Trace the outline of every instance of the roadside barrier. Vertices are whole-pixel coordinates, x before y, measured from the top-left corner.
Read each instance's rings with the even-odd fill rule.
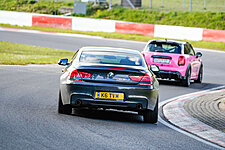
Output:
[[[117,33],[128,34],[139,34],[147,36],[154,36],[154,29],[155,25],[151,24],[136,23],[128,22],[117,22],[116,21],[115,30]]]
[[[203,32],[203,40],[206,41],[211,41],[220,42],[224,42],[225,44],[225,30],[218,30],[208,29],[204,29]]]
[[[177,26],[161,25],[155,25],[155,28],[154,37],[159,37],[175,39],[179,39],[186,40],[184,39],[195,41],[199,41],[203,39],[202,35],[203,31],[203,29],[201,28],[187,27]]]
[[[72,26],[72,30],[86,31],[103,32],[115,32],[115,22],[117,22],[113,20],[99,19],[94,19],[78,17],[73,17],[72,20],[73,24]]]
[[[5,24],[17,25],[22,26],[30,26],[51,27],[56,28],[69,29],[81,31],[107,32],[114,32],[126,34],[138,34],[147,36],[176,39],[186,40],[199,41],[203,40],[204,41],[225,42],[225,30],[219,30],[207,29],[191,27],[173,26],[167,25],[157,25],[151,24],[137,23],[121,21],[102,19],[96,19],[77,17],[58,16],[52,15],[46,15],[33,13],[29,13],[9,11],[0,11],[0,23]]]
[[[0,11],[0,23],[5,24],[17,25],[22,26],[32,26],[32,15],[34,14],[30,13],[17,12],[13,11]]]
[[[44,16],[36,15],[32,15],[32,26],[47,27],[57,28],[68,29],[72,29],[72,18],[57,17],[53,16]]]

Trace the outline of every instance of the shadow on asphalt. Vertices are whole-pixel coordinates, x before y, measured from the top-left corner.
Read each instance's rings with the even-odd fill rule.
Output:
[[[137,114],[138,113],[129,112],[125,112],[113,110],[100,110],[82,109],[74,109],[74,113],[71,115],[78,116],[87,118],[96,119],[107,120],[123,122],[143,123],[143,119],[142,116]]]
[[[177,81],[165,80],[160,80],[160,79],[158,80],[160,85],[176,86],[186,88],[190,88],[194,89],[205,90],[216,87],[224,85],[222,84],[218,84],[206,83],[204,82],[200,84],[201,83],[195,83],[192,81],[190,86],[188,87],[183,86],[182,84]]]
[[[94,110],[90,109],[74,109],[74,112],[71,114],[74,116],[78,116],[86,118],[96,119],[103,120],[117,121],[121,122],[140,123],[144,123],[143,121],[143,117],[134,112],[121,111],[115,110],[106,110],[106,111],[98,109]],[[202,83],[203,84],[194,83],[192,82],[190,86],[191,87],[184,87],[177,82],[175,81],[163,80],[159,80],[160,85],[173,86],[179,86],[185,88],[190,88],[194,89],[205,90],[215,87],[222,86],[220,84]],[[160,116],[160,111],[159,114]]]

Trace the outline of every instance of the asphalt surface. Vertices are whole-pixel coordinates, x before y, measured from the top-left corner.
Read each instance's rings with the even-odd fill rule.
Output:
[[[76,112],[75,115],[61,115],[57,114],[57,102],[59,82],[59,77],[61,73],[61,67],[53,65],[41,66],[32,66],[0,66],[0,149],[93,149],[189,149],[215,149],[215,148],[193,139],[187,136],[177,132],[160,123],[156,125],[142,123],[142,117],[136,114],[129,114],[124,112],[106,111],[92,111]],[[145,43],[141,42],[136,42],[105,39],[81,38],[24,33],[0,31],[0,41],[5,41],[46,47],[72,50],[76,50],[83,46],[110,46],[137,49],[142,50]],[[180,86],[173,82],[160,81],[160,101],[162,101],[177,96],[210,88],[225,84],[224,76],[225,72],[224,63],[225,53],[215,53],[207,51],[203,51],[204,71],[204,75],[203,84],[193,84],[188,88]]]

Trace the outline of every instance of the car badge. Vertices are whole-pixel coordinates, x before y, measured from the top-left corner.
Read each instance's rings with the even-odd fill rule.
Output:
[[[109,78],[113,78],[114,77],[114,73],[113,72],[109,72],[108,76]]]

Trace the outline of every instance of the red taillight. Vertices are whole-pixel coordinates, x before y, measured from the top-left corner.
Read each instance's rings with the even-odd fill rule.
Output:
[[[140,82],[140,85],[152,85],[153,79],[153,78],[152,74],[148,73],[147,74],[146,73]]]
[[[140,81],[140,83],[138,84],[143,85],[152,85],[153,80],[153,76],[149,73],[148,73],[144,75],[141,75],[129,76],[131,80],[136,81]]]
[[[178,65],[180,66],[184,66],[185,64],[185,57],[184,56],[180,56],[178,60]]]
[[[142,54],[145,58],[145,54],[143,53]]]
[[[143,75],[135,75],[133,76],[129,76],[129,78],[133,81],[140,81],[143,77]]]
[[[82,81],[82,78],[89,78],[93,75],[91,73],[85,72],[78,72],[76,69],[74,70],[73,71],[69,73],[69,80],[80,81]]]
[[[74,70],[73,71],[69,73],[69,80],[80,81],[81,81],[81,77],[77,70],[76,69]]]
[[[89,78],[93,75],[91,73],[85,72],[79,72],[79,74],[80,74],[82,78]]]

